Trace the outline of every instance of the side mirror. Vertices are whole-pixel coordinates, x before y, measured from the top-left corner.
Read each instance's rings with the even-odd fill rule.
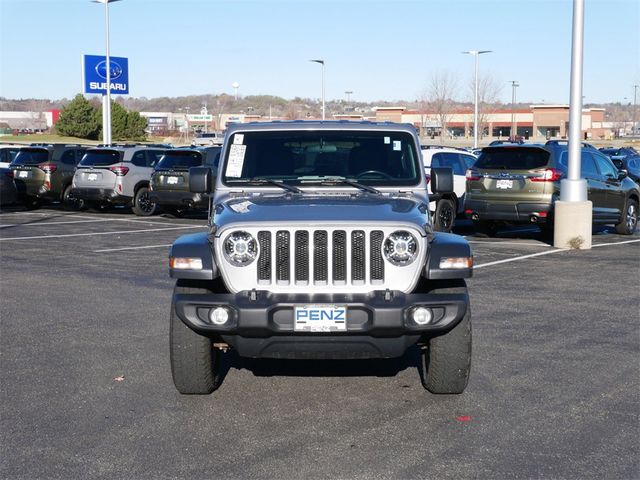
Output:
[[[454,182],[453,171],[451,167],[435,167],[431,169],[431,189],[434,194],[444,194],[453,192],[454,186]]]
[[[628,176],[628,171],[625,169],[620,169],[618,173],[618,180],[622,180]]]
[[[189,170],[189,190],[193,193],[200,193],[209,194],[213,189],[213,182],[214,176],[210,167],[191,167]]]

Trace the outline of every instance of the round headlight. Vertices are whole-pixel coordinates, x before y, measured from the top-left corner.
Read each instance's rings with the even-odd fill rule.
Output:
[[[247,232],[243,231],[237,231],[228,235],[225,239],[223,249],[227,260],[232,264],[236,266],[245,266],[250,264],[256,259],[258,250],[255,238]]]
[[[418,250],[418,244],[415,237],[410,233],[406,231],[396,231],[389,235],[385,241],[383,248],[384,254],[387,260],[394,265],[399,266],[403,266],[411,264],[416,258]]]

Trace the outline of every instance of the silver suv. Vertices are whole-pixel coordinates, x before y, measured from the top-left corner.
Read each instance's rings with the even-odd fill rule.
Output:
[[[211,393],[220,384],[220,351],[233,347],[242,358],[356,359],[401,357],[413,344],[422,348],[422,382],[433,393],[462,393],[467,384],[471,358],[471,318],[465,279],[472,275],[472,257],[468,243],[459,236],[433,231],[428,210],[429,200],[416,130],[412,125],[364,122],[311,122],[295,121],[233,125],[227,131],[216,175],[209,166],[192,167],[189,172],[190,191],[211,196],[208,231],[180,237],[170,249],[170,275],[177,279],[170,316],[170,355],[174,382],[180,393]],[[436,195],[452,192],[453,180],[450,169],[432,168],[431,184]]]
[[[88,150],[80,162],[74,175],[72,185],[71,196],[77,201],[101,209],[111,205],[125,205],[130,204],[134,213],[140,216],[148,216],[154,214],[157,205],[149,200],[149,182],[155,166],[166,149],[154,148],[138,145],[123,145],[116,146],[95,148]]]

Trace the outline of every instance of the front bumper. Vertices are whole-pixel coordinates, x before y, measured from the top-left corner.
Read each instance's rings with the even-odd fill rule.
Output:
[[[174,302],[177,315],[187,325],[199,334],[221,339],[237,349],[239,356],[258,358],[389,358],[402,356],[406,350],[422,338],[442,334],[454,327],[465,316],[469,300],[467,294],[405,294],[401,292],[381,291],[358,295],[340,294],[274,294],[264,291],[246,291],[236,294],[175,294]],[[294,307],[300,305],[339,305],[347,307],[347,330],[343,332],[294,332]],[[410,311],[418,305],[433,309],[434,318],[430,324],[421,326],[411,320]],[[212,324],[208,319],[210,309],[223,306],[231,312],[228,323],[221,326]]]
[[[476,214],[479,220],[503,221],[521,223],[532,223],[531,217],[536,216],[535,223],[544,223],[549,213],[553,208],[552,203],[505,202],[476,200],[467,198],[464,204],[465,217],[473,219]]]
[[[153,190],[149,192],[149,200],[161,206],[168,206],[188,208],[204,208],[208,206],[209,196],[204,194],[194,193],[186,191],[175,191]]]
[[[70,198],[80,200],[100,202],[104,202],[114,204],[126,204],[132,201],[132,197],[123,195],[112,189],[90,188],[72,188],[70,194]]]

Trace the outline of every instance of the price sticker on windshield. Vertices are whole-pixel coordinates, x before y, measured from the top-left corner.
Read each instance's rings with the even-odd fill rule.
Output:
[[[233,178],[240,178],[242,175],[243,166],[246,152],[246,145],[234,144],[231,145],[226,170],[226,176]]]

